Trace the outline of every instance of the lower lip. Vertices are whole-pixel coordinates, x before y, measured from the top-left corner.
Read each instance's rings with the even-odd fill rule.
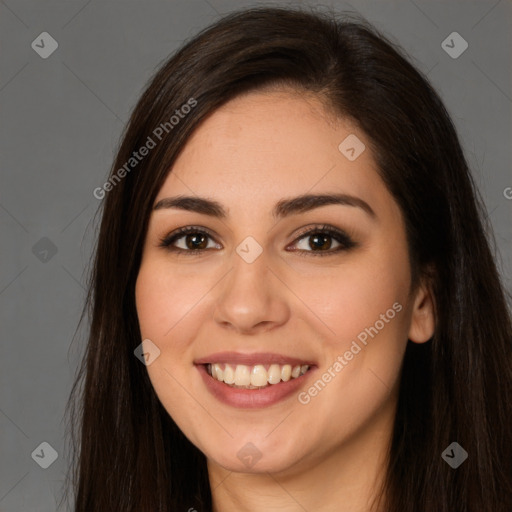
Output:
[[[209,375],[205,365],[200,364],[195,366],[199,371],[208,390],[220,401],[228,405],[240,408],[262,408],[272,405],[293,395],[300,387],[304,385],[306,379],[314,369],[310,368],[305,374],[286,382],[282,382],[259,389],[245,389],[235,388],[215,379]]]

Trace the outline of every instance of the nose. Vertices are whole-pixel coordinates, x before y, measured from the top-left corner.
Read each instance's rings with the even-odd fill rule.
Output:
[[[287,289],[282,280],[277,278],[274,272],[269,267],[264,251],[254,262],[248,263],[235,253],[233,255],[233,267],[226,277],[223,286],[219,286],[214,315],[214,321],[226,329],[233,330],[241,334],[255,334],[268,331],[286,323],[290,315],[290,308],[287,298]]]

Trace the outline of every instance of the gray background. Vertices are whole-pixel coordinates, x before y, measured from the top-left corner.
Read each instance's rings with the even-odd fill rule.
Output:
[[[264,4],[260,2],[216,0],[158,1],[46,1],[0,0],[0,167],[1,171],[0,204],[1,245],[0,298],[2,332],[0,368],[0,512],[54,511],[69,461],[65,435],[64,410],[84,341],[85,328],[73,339],[85,296],[84,285],[99,217],[94,217],[100,203],[91,193],[106,180],[122,129],[145,83],[154,69],[182,43],[224,13],[243,6]],[[470,165],[485,201],[501,255],[498,261],[505,284],[511,290],[511,203],[504,192],[511,185],[511,49],[512,5],[511,1],[356,1],[350,2],[264,2],[268,5],[326,5],[360,12],[408,51],[414,64],[427,74],[442,97],[458,129]],[[48,59],[41,58],[30,45],[45,30],[60,44]],[[467,50],[454,60],[440,44],[455,30],[470,44]],[[48,469],[42,469],[30,455],[45,441],[58,452],[58,457]]]

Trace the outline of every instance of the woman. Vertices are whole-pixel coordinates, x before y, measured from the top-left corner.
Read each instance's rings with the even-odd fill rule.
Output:
[[[259,8],[230,14],[186,44],[155,75],[134,110],[108,181],[94,192],[105,201],[88,304],[92,313],[89,345],[72,396],[77,462],[74,474],[75,511],[273,510],[442,512],[447,511],[509,512],[512,508],[512,371],[511,320],[483,223],[483,209],[454,128],[442,102],[426,80],[397,49],[364,20],[342,20],[298,10]]]

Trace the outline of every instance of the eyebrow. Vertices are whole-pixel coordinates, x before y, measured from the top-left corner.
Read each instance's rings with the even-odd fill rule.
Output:
[[[368,214],[372,219],[376,219],[376,214],[367,202],[355,196],[347,194],[305,194],[293,198],[280,200],[275,205],[272,211],[273,218],[282,218],[293,214],[302,213],[327,205],[340,205],[360,208]],[[194,212],[211,216],[221,219],[224,219],[228,217],[227,213],[223,206],[217,201],[195,196],[178,196],[164,198],[158,201],[154,206],[153,210],[173,208]]]

